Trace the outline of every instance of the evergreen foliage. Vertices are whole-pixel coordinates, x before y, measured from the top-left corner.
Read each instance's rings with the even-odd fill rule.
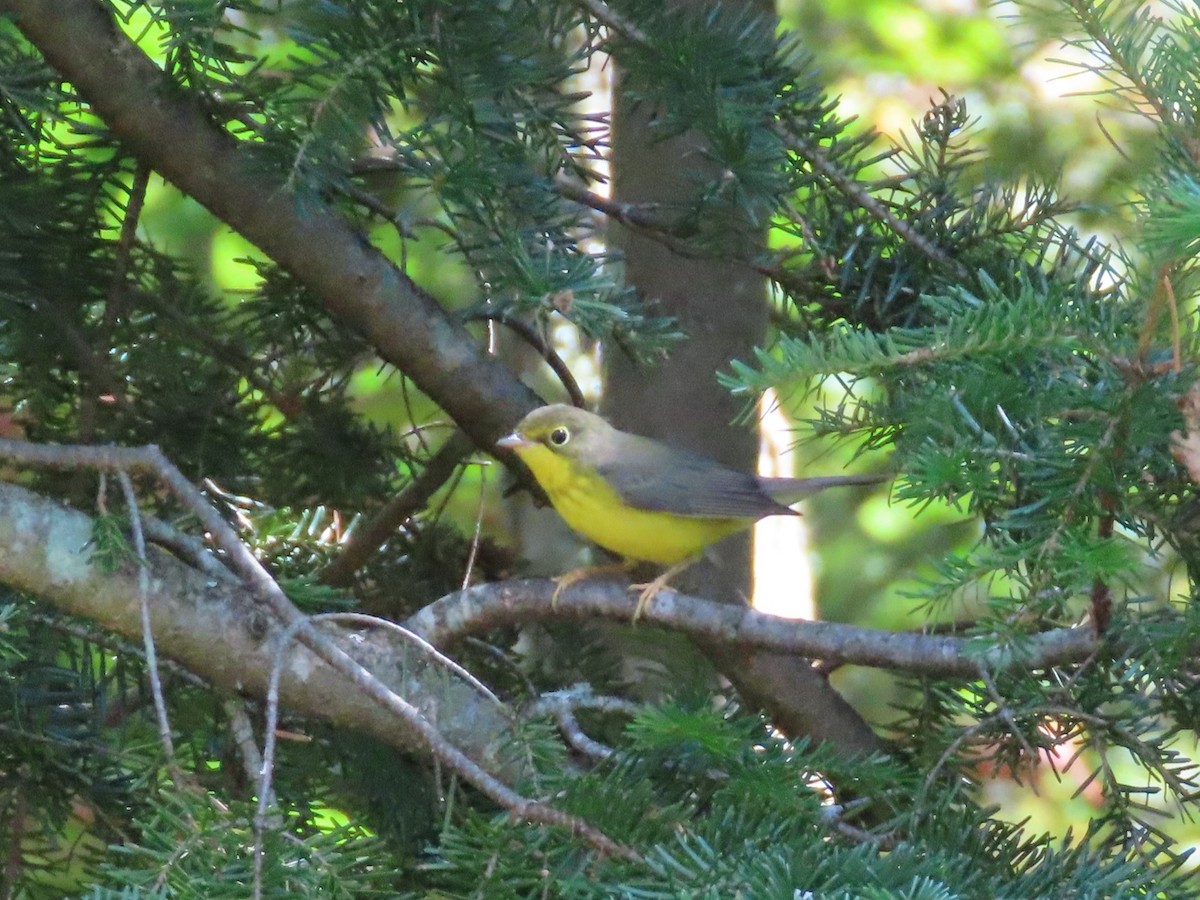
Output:
[[[961,99],[944,95],[895,149],[842,117],[803,43],[731,4],[687,16],[641,0],[607,6],[562,0],[301,0],[291,3],[106,0],[115,19],[303,211],[332,204],[465,321],[509,316],[542,331],[563,317],[588,338],[651,360],[686,336],[621,283],[619,262],[594,249],[597,222],[576,189],[594,186],[609,137],[605,118],[580,113],[577,77],[593,52],[611,52],[630,96],[657,111],[657,135],[699,134],[717,174],[688,209],[642,210],[631,221],[683,253],[722,260],[772,278],[778,339],[722,373],[727,388],[751,399],[767,388],[821,402],[814,427],[863,449],[892,448],[900,503],[956,503],[983,522],[978,542],[937,561],[917,598],[933,622],[1019,654],[1031,635],[1103,611],[1108,638],[1095,658],[1061,667],[981,671],[973,681],[907,677],[889,754],[867,760],[781,736],[725,696],[625,714],[580,710],[585,726],[617,747],[604,761],[584,761],[541,719],[517,730],[529,796],[546,797],[639,852],[644,862],[602,857],[569,832],[520,823],[421,759],[331,727],[292,722],[305,740],[281,741],[274,783],[278,804],[257,828],[255,785],[229,723],[233,702],[174,666],[163,671],[183,790],[162,755],[141,652],[6,587],[0,614],[0,839],[9,895],[24,897],[247,897],[259,840],[266,896],[711,897],[918,898],[1200,896],[1174,826],[1200,792],[1196,753],[1199,614],[1190,599],[1162,599],[1165,560],[1200,574],[1194,493],[1175,435],[1199,428],[1179,408],[1197,380],[1195,316],[1200,252],[1200,13],[1180,0],[1159,15],[1134,2],[1062,0],[1026,14],[1056,17],[1106,92],[1154,130],[1157,154],[1122,208],[1132,239],[1118,248],[1074,232],[1071,206],[1053,183],[988,183],[976,130]],[[362,607],[401,617],[460,585],[469,558],[488,575],[511,567],[486,541],[477,554],[437,504],[410,519],[362,573],[353,598],[314,584],[347,532],[425,469],[437,409],[413,390],[408,430],[377,426],[355,404],[354,380],[376,371],[371,347],[286,271],[255,256],[253,288],[221,294],[210,281],[205,217],[172,195],[183,236],[155,233],[144,205],[149,174],[7,20],[0,17],[0,364],[5,434],[47,443],[156,444],[226,512],[307,613]],[[1089,822],[1065,840],[1001,819],[980,790],[989,778],[1021,780],[1073,758],[1093,773],[1080,788],[1098,790]],[[624,687],[619,667],[583,637],[561,670],[529,672],[507,633],[459,655],[508,700],[530,700],[537,687],[583,677],[614,693]],[[78,475],[19,476],[99,513],[95,541],[112,567],[135,566],[113,490]],[[146,483],[145,511],[191,524]],[[768,241],[730,241],[731,220]],[[847,390],[824,404],[831,378]]]

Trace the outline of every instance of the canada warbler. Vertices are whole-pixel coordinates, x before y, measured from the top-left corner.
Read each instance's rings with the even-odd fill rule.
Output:
[[[654,440],[620,431],[595,414],[568,405],[549,405],[530,412],[497,446],[516,452],[567,524],[602,547],[629,560],[651,562],[671,567],[649,584],[633,586],[641,591],[634,620],[668,580],[697,558],[707,546],[770,515],[799,515],[787,505],[832,486],[873,484],[883,480],[880,476],[833,476],[802,478],[768,478],[737,471],[703,456],[667,446]],[[588,569],[561,577],[554,599],[565,586],[588,575]]]

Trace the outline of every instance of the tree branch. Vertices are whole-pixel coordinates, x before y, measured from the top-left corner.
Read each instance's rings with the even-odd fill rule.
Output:
[[[216,124],[196,100],[186,95],[114,24],[111,14],[94,0],[0,0],[0,12],[10,14],[20,30],[76,89],[129,151],[214,213],[314,290],[330,313],[358,330],[376,347],[381,357],[402,371],[466,430],[478,446],[487,448],[539,402],[500,361],[487,355],[462,324],[453,319],[430,294],[418,286],[333,211],[310,196],[301,203],[282,178],[268,177],[251,144],[238,141]]]
[[[346,586],[352,583],[354,575],[380,548],[402,524],[422,509],[429,500],[445,483],[471,452],[472,446],[469,438],[462,430],[456,430],[426,464],[424,469],[409,482],[363,527],[355,530],[336,558],[319,575],[321,581],[332,586]]]
[[[1097,637],[1090,626],[1057,629],[1033,635],[1017,645],[990,645],[984,640],[948,636],[890,632],[837,623],[789,620],[756,612],[752,609],[684,595],[668,589],[658,595],[639,621],[676,630],[698,639],[839,662],[935,676],[979,677],[981,671],[998,672],[1012,667],[1041,668],[1081,661],[1097,648]],[[537,579],[482,584],[444,597],[407,619],[406,626],[440,647],[467,635],[533,620],[603,618],[631,622],[637,598],[623,582],[588,580],[566,588],[553,606],[554,581]]]
[[[580,818],[515,792],[492,772],[515,765],[510,745],[493,746],[482,759],[469,753],[440,725],[441,704],[429,704],[429,693],[422,691],[411,703],[403,694],[412,691],[415,679],[408,668],[428,664],[430,657],[411,659],[399,654],[408,664],[384,673],[359,661],[360,637],[341,642],[315,625],[296,608],[268,572],[194,486],[154,446],[131,448],[45,445],[0,439],[0,455],[23,463],[61,469],[90,468],[123,473],[132,470],[149,471],[194,513],[248,584],[256,618],[248,634],[269,634],[270,641],[257,647],[268,658],[265,675],[267,695],[285,700],[281,685],[298,654],[283,652],[293,640],[312,654],[299,674],[303,681],[314,664],[327,666],[342,683],[343,695],[329,699],[335,709],[352,697],[374,705],[377,713],[386,713],[396,729],[390,740],[413,747],[428,754],[522,822],[566,828],[601,853],[639,860],[635,851],[614,841]],[[61,587],[58,553],[74,554],[68,574],[85,582],[102,573],[91,563],[90,519],[75,512],[77,531],[87,527],[89,538],[51,549],[52,530],[48,528],[35,550],[8,559],[42,561],[42,589]],[[0,557],[5,547],[21,547],[30,530],[22,515],[14,529],[7,520],[0,529]],[[32,573],[18,564],[7,580],[4,559],[0,558],[0,581],[40,594],[39,586],[21,582]],[[231,649],[226,636],[207,649],[213,659],[226,660]],[[469,732],[477,728],[478,708],[455,720]],[[181,620],[163,619],[162,628],[178,628]],[[139,567],[139,578],[147,577],[144,567]],[[239,678],[232,687],[244,689]],[[29,491],[27,499],[41,499]],[[333,719],[326,710],[317,714]],[[80,613],[101,621],[96,614]],[[345,692],[346,682],[355,689]]]
[[[146,548],[151,628],[158,650],[219,688],[258,698],[266,696],[275,643],[284,629],[244,584],[215,579],[152,545]],[[16,485],[0,482],[0,582],[26,591],[70,614],[83,617],[132,640],[141,641],[137,566],[129,565],[108,573],[94,561],[93,524],[91,517]],[[403,691],[454,742],[492,771],[506,770],[502,747],[511,740],[511,720],[471,687],[419,652],[408,642],[396,641],[375,627],[352,631],[332,627],[319,630],[387,683]],[[285,658],[280,690],[282,703],[298,713],[364,732],[393,746],[414,748],[413,736],[394,716],[360,691],[351,689],[347,677],[320,661],[311,650],[298,645]]]

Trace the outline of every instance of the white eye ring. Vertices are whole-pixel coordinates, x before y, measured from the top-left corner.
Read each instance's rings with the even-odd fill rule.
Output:
[[[549,442],[555,446],[562,447],[570,440],[570,432],[566,427],[560,426],[553,429],[549,435]]]

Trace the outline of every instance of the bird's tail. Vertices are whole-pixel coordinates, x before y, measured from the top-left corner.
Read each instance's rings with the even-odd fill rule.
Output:
[[[801,478],[774,478],[760,477],[759,480],[763,490],[776,501],[784,504],[791,505],[828,488],[835,487],[872,485],[887,481],[889,476],[881,475],[852,475],[848,476],[824,476]]]

